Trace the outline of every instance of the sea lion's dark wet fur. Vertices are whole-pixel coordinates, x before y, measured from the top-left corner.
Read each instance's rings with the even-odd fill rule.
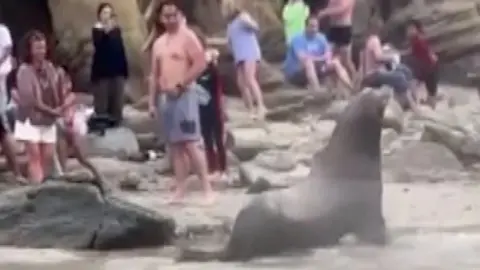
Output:
[[[386,243],[386,229],[382,211],[382,186],[380,145],[383,114],[389,96],[378,91],[366,90],[355,96],[338,120],[330,142],[324,149],[314,155],[310,175],[303,181],[287,189],[267,192],[257,196],[237,214],[231,237],[225,250],[221,252],[203,252],[199,250],[184,249],[178,260],[183,261],[193,260],[198,261],[217,259],[224,261],[244,261],[260,256],[275,255],[284,251],[334,245],[346,234],[353,233],[360,241],[381,245]]]

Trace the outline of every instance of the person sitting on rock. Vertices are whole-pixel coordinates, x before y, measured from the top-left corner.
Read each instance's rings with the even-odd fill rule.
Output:
[[[226,178],[226,151],[224,141],[224,125],[223,96],[223,92],[220,75],[217,65],[219,54],[218,50],[211,48],[207,48],[205,36],[198,31],[197,34],[205,49],[206,58],[208,65],[204,72],[196,81],[209,92],[210,97],[207,103],[199,105],[200,113],[200,122],[202,134],[207,160],[209,170],[213,177],[218,178],[216,174],[220,174],[222,180]]]
[[[427,102],[433,109],[435,106],[438,89],[438,58],[437,56],[430,46],[425,36],[423,26],[418,20],[411,20],[407,26],[407,35],[409,39],[409,53],[412,61],[411,65],[413,69],[416,79],[424,84],[428,94]]]
[[[288,47],[283,69],[288,80],[295,85],[302,87],[307,86],[311,87],[318,92],[321,88],[319,78],[325,77],[332,74],[337,79],[348,89],[352,89],[352,82],[346,70],[337,58],[332,57],[332,53],[327,38],[318,29],[319,25],[316,17],[311,16],[306,21],[306,28],[304,32],[300,33],[293,37]],[[348,95],[348,91],[343,91],[343,95]]]
[[[404,108],[410,108],[415,111],[417,107],[413,94],[414,77],[410,69],[406,66],[400,63],[400,55],[398,51],[394,51],[390,46],[383,46],[379,34],[381,23],[379,19],[372,19],[369,26],[369,34],[366,40],[365,45],[360,57],[360,74],[362,75],[361,88],[367,87],[378,88],[385,86],[389,86],[393,88],[395,97]]]
[[[302,0],[288,0],[288,1],[283,8],[282,12],[282,16],[284,25],[285,38],[287,45],[296,34],[302,33],[305,29],[305,22],[310,14],[310,10],[308,5]]]

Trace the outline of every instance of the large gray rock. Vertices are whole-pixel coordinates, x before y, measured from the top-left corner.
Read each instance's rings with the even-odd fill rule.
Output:
[[[441,60],[449,61],[458,59],[480,51],[479,39],[477,37],[480,32],[479,24],[480,18],[478,11],[479,2],[475,0],[449,1],[442,0],[432,1],[418,0],[412,1],[404,7],[392,10],[392,15],[388,20],[384,28],[385,33],[388,33],[388,38],[395,43],[400,43],[403,39],[403,27],[407,22],[413,18],[422,22],[429,42],[439,56]]]
[[[448,148],[453,152],[464,162],[468,163],[480,161],[480,142],[479,138],[480,130],[480,125],[478,103],[474,103],[464,106],[458,106],[446,111],[433,111],[426,109],[423,110],[417,115],[418,121],[424,125],[424,131],[422,135],[422,140],[427,141],[431,141],[442,144]]]
[[[27,187],[14,189],[0,193],[0,245],[7,245],[20,247],[41,248],[90,249],[113,249],[134,248],[166,245],[171,243],[174,236],[175,224],[172,219],[166,218],[146,209],[113,197],[103,199],[95,187],[88,185],[53,183],[35,187]]]
[[[148,111],[144,111],[138,110],[128,105],[123,108],[123,125],[128,128],[132,130],[135,134],[142,133],[148,133],[156,131],[158,124],[156,120],[149,115]]]
[[[469,176],[464,167],[452,152],[448,148],[443,145],[431,142],[426,142],[418,141],[406,144],[400,149],[391,154],[384,157],[383,167],[386,172],[390,173],[394,181],[401,182],[440,182],[449,181],[468,180]]]
[[[296,183],[299,179],[308,175],[310,168],[298,162],[298,158],[294,154],[289,151],[268,150],[257,155],[254,160],[242,163],[239,167],[239,178],[241,184],[251,187],[259,182],[268,182],[271,188],[283,188],[288,187]]]
[[[123,156],[127,156],[136,154],[140,151],[139,144],[135,135],[131,129],[124,127],[119,127],[117,128],[107,129],[105,135],[101,136],[94,134],[89,134],[85,139],[87,155],[92,156],[99,156],[108,157],[121,155]]]
[[[264,128],[236,128],[231,130],[232,135],[234,139],[234,145],[231,151],[237,156],[240,161],[247,161],[252,159],[256,157],[259,153],[270,149],[283,148],[288,147],[291,138],[285,136],[282,138],[275,138]]]

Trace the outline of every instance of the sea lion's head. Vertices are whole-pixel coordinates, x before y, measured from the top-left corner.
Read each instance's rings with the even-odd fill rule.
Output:
[[[385,110],[389,102],[391,96],[391,92],[367,88],[352,98],[352,99],[344,111],[337,120],[337,124],[329,144],[334,144],[338,139],[341,144],[349,143],[356,148],[370,148],[370,145],[379,143]]]
[[[312,166],[313,172],[318,168],[325,174],[348,177],[355,177],[363,175],[367,177],[378,174],[380,169],[380,145],[383,117],[388,103],[391,97],[391,93],[386,91],[366,89],[352,98],[345,110],[340,114],[337,120],[337,124],[327,146],[315,155]]]

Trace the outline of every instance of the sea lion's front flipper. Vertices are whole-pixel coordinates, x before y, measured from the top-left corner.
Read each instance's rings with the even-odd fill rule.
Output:
[[[356,229],[354,233],[360,243],[379,246],[384,246],[389,243],[389,239],[383,217],[378,217],[378,218],[370,220],[361,225],[357,225]]]

